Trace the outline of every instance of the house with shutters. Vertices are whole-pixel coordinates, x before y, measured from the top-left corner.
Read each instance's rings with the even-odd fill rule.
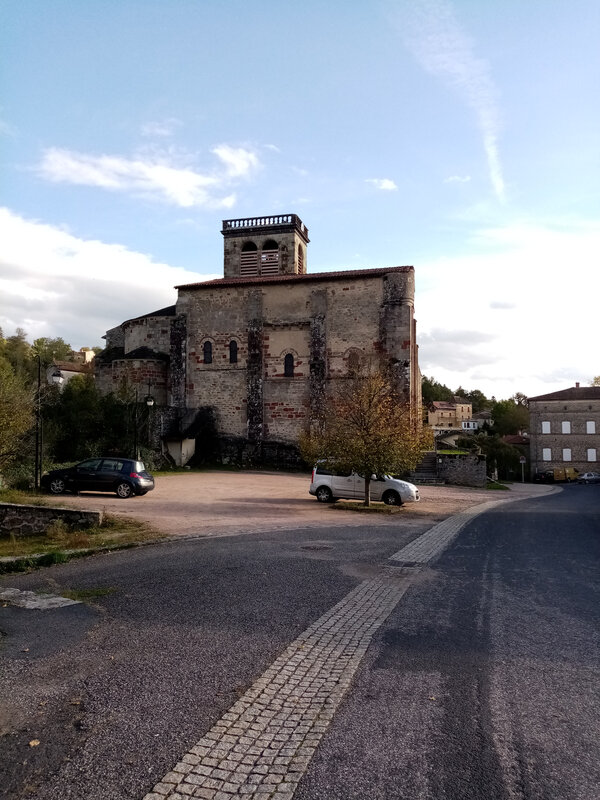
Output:
[[[530,426],[529,437],[532,476],[550,469],[570,467],[577,469],[580,473],[590,471],[599,471],[600,441],[600,386],[581,386],[577,382],[574,387],[534,397],[529,398]]]

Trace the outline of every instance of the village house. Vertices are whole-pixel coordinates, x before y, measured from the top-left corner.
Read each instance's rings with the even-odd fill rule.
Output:
[[[581,387],[577,382],[574,387],[534,397],[529,398],[530,426],[530,453],[532,475],[552,469],[574,468],[580,472],[598,471],[600,448],[600,387],[596,386]]]

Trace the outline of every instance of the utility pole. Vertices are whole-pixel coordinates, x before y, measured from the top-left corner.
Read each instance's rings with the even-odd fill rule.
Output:
[[[37,388],[35,406],[35,418],[36,422],[35,433],[35,462],[34,467],[35,471],[34,478],[34,486],[36,493],[39,489],[40,485],[41,461],[40,455],[41,435],[41,409],[40,405],[41,399],[41,356],[37,353],[33,355],[37,360],[38,367],[37,376]]]

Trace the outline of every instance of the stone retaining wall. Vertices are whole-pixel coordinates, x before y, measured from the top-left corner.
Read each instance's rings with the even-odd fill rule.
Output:
[[[485,487],[487,482],[486,461],[485,456],[469,455],[453,455],[449,456],[442,456],[441,463],[438,463],[438,477],[450,484],[477,487]]]
[[[103,517],[102,511],[87,511],[72,509],[56,508],[45,506],[0,503],[0,536],[14,535],[18,538],[45,534],[51,523],[60,519],[69,527],[82,528],[101,525]]]

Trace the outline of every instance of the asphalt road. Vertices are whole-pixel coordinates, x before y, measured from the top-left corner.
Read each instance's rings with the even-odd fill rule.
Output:
[[[76,561],[22,576],[4,576],[0,585],[55,592],[89,589],[97,595],[81,605],[47,611],[0,607],[1,648],[0,653],[0,798],[51,800],[140,800],[298,635],[362,581],[379,572],[390,556],[419,532],[391,526],[341,527],[175,542]],[[346,696],[294,796],[294,800],[390,798],[508,798],[584,799],[597,797],[600,784],[599,632],[600,486],[569,486],[559,494],[512,503],[474,519],[434,566],[415,574],[412,585],[375,637]]]

